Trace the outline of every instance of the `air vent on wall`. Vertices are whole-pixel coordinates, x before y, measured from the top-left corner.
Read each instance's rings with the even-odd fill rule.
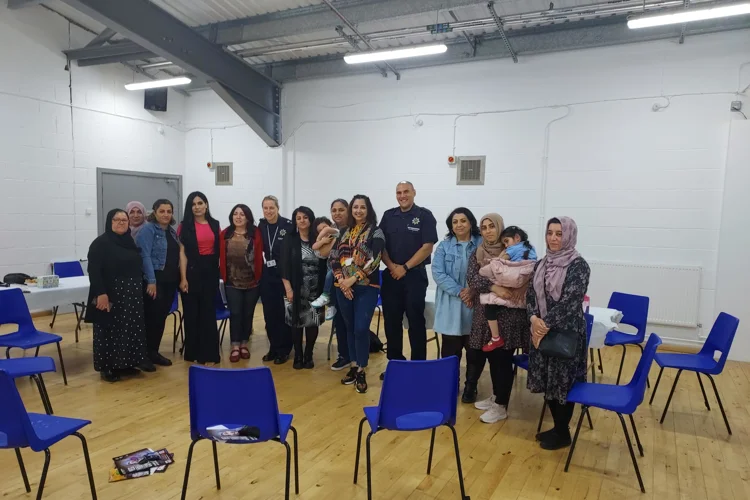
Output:
[[[466,156],[457,158],[457,185],[484,185],[485,177],[485,168],[486,156]]]
[[[216,178],[215,184],[218,186],[229,186],[233,185],[233,162],[225,162],[223,163],[214,163],[215,173]]]

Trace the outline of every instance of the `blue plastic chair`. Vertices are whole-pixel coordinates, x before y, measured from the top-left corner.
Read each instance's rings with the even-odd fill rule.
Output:
[[[172,305],[169,312],[169,316],[173,316],[174,321],[173,330],[173,354],[176,350],[176,342],[179,335],[184,349],[183,317],[182,313],[179,309],[179,291],[176,291],[174,299]]]
[[[382,287],[379,290],[377,302],[375,308],[378,312],[378,316],[376,330],[376,335],[379,336],[379,332],[381,319],[382,315]],[[383,270],[379,270],[379,277],[381,286],[383,282]]]
[[[630,420],[637,445],[641,456],[644,456],[642,447],[632,414],[643,401],[645,393],[648,374],[658,346],[662,343],[661,338],[655,334],[651,334],[631,381],[625,386],[606,384],[596,384],[584,382],[576,383],[568,394],[567,401],[583,405],[564,470],[567,472],[574,452],[584,415],[589,413],[589,408],[594,407],[615,412],[619,417],[626,439],[641,491],[645,494],[645,490],[633,449],[629,433],[623,415],[628,415]]]
[[[465,493],[457,435],[454,427],[456,416],[459,386],[459,360],[455,355],[447,358],[423,361],[410,361],[392,360],[388,363],[378,406],[364,408],[365,417],[360,421],[354,472],[354,484],[357,480],[363,427],[366,421],[371,428],[366,440],[366,463],[368,500],[372,499],[370,441],[372,436],[380,430],[410,431],[432,430],[427,470],[430,475],[436,427],[446,426],[452,430],[461,496],[463,500],[469,500]]]
[[[220,323],[217,331],[220,336],[220,345],[223,345],[223,340],[227,325],[230,318],[231,314],[220,292],[218,292],[215,299],[216,321],[220,321]]]
[[[6,347],[6,358],[10,359],[10,350],[14,348],[27,349],[36,348],[35,358],[39,354],[39,348],[44,345],[56,343],[65,386],[67,383],[67,379],[60,344],[62,337],[58,335],[38,331],[34,325],[21,288],[13,288],[0,292],[0,325],[9,324],[14,324],[18,326],[18,331],[0,336],[0,347]]]
[[[622,355],[616,383],[619,384],[626,354],[626,346],[629,344],[638,346],[643,354],[643,348],[642,344],[645,339],[650,299],[648,297],[628,294],[617,292],[613,292],[608,304],[608,308],[622,311],[623,317],[620,323],[635,327],[637,330],[637,334],[630,334],[613,330],[606,335],[605,342],[605,346],[622,346]],[[650,386],[647,377],[647,385]]]
[[[22,378],[27,376],[32,378],[36,382],[43,404],[46,413],[51,415],[53,412],[50,400],[42,376],[43,373],[54,372],[56,371],[54,360],[50,357],[43,357],[4,359],[0,359],[0,370],[5,371],[12,379]]]
[[[66,262],[56,262],[52,264],[52,272],[61,278],[77,277],[85,276],[82,266],[80,261],[70,261]],[[73,305],[76,318],[75,338],[76,344],[79,340],[78,335],[81,328],[81,322],[84,318],[86,303],[74,303]],[[53,329],[58,310],[58,306],[53,307],[53,317],[49,327]]]
[[[28,447],[36,452],[45,451],[45,460],[39,485],[37,500],[41,499],[50,462],[50,446],[73,434],[81,440],[93,500],[97,499],[86,439],[77,431],[91,423],[90,421],[44,414],[28,413],[25,408],[12,377],[0,368],[0,399],[3,403],[3,410],[0,414],[0,448],[15,450],[16,456],[22,475],[26,491],[31,491],[20,449]]]
[[[711,382],[718,403],[729,435],[733,435],[716,386],[712,375],[718,375],[722,373],[736,333],[739,325],[739,319],[722,311],[717,318],[700,352],[696,354],[658,353],[655,357],[656,363],[661,367],[649,404],[653,402],[664,368],[672,368],[679,369],[676,376],[660,421],[663,423],[682,370],[693,371],[697,375],[706,408],[710,411],[710,408],[700,374],[706,375]],[[715,351],[721,352],[719,360],[714,360]]]
[[[217,490],[221,488],[216,443],[206,429],[215,425],[248,426],[258,428],[259,438],[246,444],[252,444],[269,441],[276,441],[286,446],[286,471],[285,498],[289,500],[291,451],[287,439],[288,432],[292,430],[294,441],[295,492],[299,495],[298,462],[298,446],[297,431],[292,425],[293,414],[279,414],[276,391],[269,367],[241,369],[222,369],[210,368],[193,365],[189,371],[189,389],[190,423],[192,443],[189,448],[182,494],[184,500],[186,495],[193,449],[196,443],[204,439],[212,441]],[[238,387],[242,389],[242,396],[237,398]]]

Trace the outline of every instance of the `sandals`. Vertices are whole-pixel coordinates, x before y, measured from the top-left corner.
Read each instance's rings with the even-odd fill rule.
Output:
[[[235,363],[239,361],[241,356],[240,349],[239,347],[233,347],[230,354],[230,362]]]
[[[241,346],[240,349],[240,357],[243,359],[250,359],[250,353],[248,348],[246,347],[248,346]]]

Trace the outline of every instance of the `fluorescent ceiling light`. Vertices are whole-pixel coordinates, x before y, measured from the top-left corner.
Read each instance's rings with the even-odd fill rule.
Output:
[[[347,55],[344,58],[345,62],[349,64],[368,63],[380,61],[399,59],[429,55],[439,54],[447,51],[447,46],[442,43],[437,45],[431,45],[390,50],[385,51],[371,52]]]
[[[632,19],[628,21],[628,27],[632,29],[645,28],[665,25],[686,23],[696,21],[706,20],[746,14],[750,14],[750,3],[743,3],[739,4],[729,5],[703,9],[690,9],[670,14],[643,17]]]
[[[174,86],[179,85],[183,85],[191,83],[191,79],[186,77],[179,77],[170,79],[158,80],[144,82],[127,84],[124,86],[128,90],[138,90]]]

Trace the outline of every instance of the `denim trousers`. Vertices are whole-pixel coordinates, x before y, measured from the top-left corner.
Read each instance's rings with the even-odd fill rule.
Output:
[[[338,309],[343,318],[347,333],[350,360],[356,363],[359,367],[364,368],[368,365],[370,340],[369,335],[371,322],[377,302],[379,291],[376,287],[361,285],[357,285],[352,288],[353,294],[353,300],[348,300],[339,289],[336,289]]]

